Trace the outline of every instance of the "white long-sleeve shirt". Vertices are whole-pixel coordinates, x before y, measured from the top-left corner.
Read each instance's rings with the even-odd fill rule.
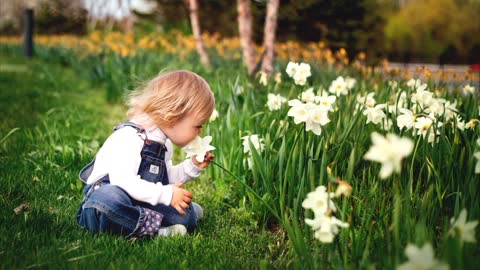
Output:
[[[118,186],[127,192],[134,199],[155,205],[161,203],[169,206],[172,198],[172,184],[179,182],[185,183],[198,176],[204,170],[198,167],[193,163],[192,159],[188,159],[174,166],[172,162],[173,148],[173,144],[159,128],[145,131],[148,139],[162,143],[166,146],[165,162],[170,185],[162,185],[162,182],[155,183],[144,180],[137,174],[141,161],[141,151],[145,142],[139,136],[135,128],[127,126],[115,131],[105,142],[99,150],[96,156],[93,171],[87,180],[87,184],[92,183],[108,174],[111,184]]]

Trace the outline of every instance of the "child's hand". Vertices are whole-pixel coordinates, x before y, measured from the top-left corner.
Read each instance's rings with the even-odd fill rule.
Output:
[[[202,169],[206,168],[209,164],[213,159],[214,159],[215,155],[208,151],[205,155],[204,160],[203,162],[198,162],[196,158],[196,155],[192,157],[192,159],[195,165],[200,168]]]
[[[183,187],[183,183],[175,183],[172,188],[173,194],[171,202],[171,206],[175,208],[181,215],[186,215],[185,210],[184,212],[183,208],[189,208],[189,204],[192,200],[194,195],[190,192],[182,188]]]

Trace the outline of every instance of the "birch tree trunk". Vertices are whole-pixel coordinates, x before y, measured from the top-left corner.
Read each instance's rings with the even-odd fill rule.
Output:
[[[275,33],[277,26],[277,17],[279,5],[279,0],[269,0],[267,4],[267,9],[265,22],[264,33],[264,50],[265,50],[262,62],[261,70],[265,72],[271,74],[274,70],[273,66],[274,60]]]
[[[250,9],[250,0],[237,0],[238,20],[239,29],[239,33],[243,54],[243,60],[244,64],[247,68],[249,76],[254,72],[256,62],[255,57],[255,53],[252,36],[252,15]]]
[[[202,64],[209,66],[210,64],[209,60],[202,37],[201,38],[201,33],[198,14],[198,4],[197,0],[189,0],[189,11],[191,24],[194,37],[196,44],[197,51],[200,57]]]

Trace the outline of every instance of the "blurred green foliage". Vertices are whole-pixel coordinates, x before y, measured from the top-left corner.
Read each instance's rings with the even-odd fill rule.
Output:
[[[423,0],[421,1],[413,1],[388,18],[385,28],[386,48],[390,55],[405,61],[423,61],[445,63],[461,63],[476,62],[480,61],[480,16],[480,1],[430,0]]]

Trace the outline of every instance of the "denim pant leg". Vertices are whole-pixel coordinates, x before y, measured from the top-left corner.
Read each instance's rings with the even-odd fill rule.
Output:
[[[94,190],[90,190],[85,197],[77,216],[78,224],[93,232],[109,232],[122,235],[129,237],[136,236],[140,228],[143,224],[145,217],[144,208],[133,204],[132,200],[125,191],[117,186],[109,184],[104,184]]]
[[[168,226],[177,224],[181,224],[185,226],[190,231],[194,229],[197,225],[198,220],[195,212],[191,204],[189,208],[184,210],[186,214],[185,216],[181,215],[174,207],[161,204],[158,205],[147,207],[158,212],[162,213],[164,216],[162,222],[162,226]]]

